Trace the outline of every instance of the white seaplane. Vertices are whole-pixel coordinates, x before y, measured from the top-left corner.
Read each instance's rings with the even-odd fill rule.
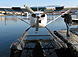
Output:
[[[11,7],[13,8],[9,7],[11,8],[7,7],[9,8],[2,7],[4,8],[0,8],[0,11],[5,11],[13,15],[14,16],[15,16],[19,19],[23,21],[32,27],[36,28],[36,33],[38,30],[38,28],[43,27],[44,27],[54,21],[60,17],[61,17],[61,15],[63,15],[69,12],[70,11],[77,11],[78,9],[77,7],[70,7],[68,8],[67,6],[67,8],[63,6],[58,7],[60,6],[56,7],[52,6],[54,7],[49,6],[51,7],[33,7],[29,8],[28,6],[24,5],[24,8],[16,7]],[[31,13],[30,16],[30,24],[23,19],[18,17],[10,12],[30,12]],[[52,11],[50,12],[59,11],[64,11],[64,13],[62,13],[62,14],[54,19],[47,23],[47,16],[46,12],[48,11]]]
[[[44,10],[43,11],[39,11],[42,10],[43,10],[37,7],[34,7],[32,9],[28,7],[26,5],[23,6],[31,12],[31,16],[30,16],[30,25],[31,25],[31,27],[35,27],[36,28],[36,33],[38,31],[38,28],[40,28],[40,27],[44,27],[60,17],[61,15],[56,18],[48,23],[47,23],[47,15],[46,12]],[[63,6],[60,7],[46,7],[46,10],[51,10],[54,11],[54,10],[62,10],[63,9]],[[64,13],[62,15],[70,11],[70,10],[67,11]],[[33,11],[35,8],[37,11]],[[40,9],[40,10],[39,9]]]

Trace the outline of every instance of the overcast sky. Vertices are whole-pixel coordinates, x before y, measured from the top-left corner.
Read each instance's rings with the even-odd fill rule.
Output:
[[[25,4],[30,7],[33,6],[38,6],[36,5],[41,6],[56,5],[60,5],[68,7],[72,6],[70,7],[74,6],[78,6],[78,0],[0,0],[0,7],[7,7],[18,6],[23,7],[24,3]]]

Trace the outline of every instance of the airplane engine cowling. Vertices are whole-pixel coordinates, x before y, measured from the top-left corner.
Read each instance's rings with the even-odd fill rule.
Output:
[[[39,27],[45,27],[47,23],[47,16],[48,15],[44,14],[40,16],[39,21]],[[36,24],[37,18],[34,14],[33,17],[31,14],[30,23],[32,27],[36,27],[36,26],[37,22]]]

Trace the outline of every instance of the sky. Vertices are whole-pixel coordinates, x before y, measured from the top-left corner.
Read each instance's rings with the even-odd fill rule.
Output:
[[[30,7],[33,6],[44,6],[55,5],[59,5],[63,6],[68,7],[78,6],[78,0],[0,0],[0,7],[11,7],[16,6],[23,7],[24,4]]]

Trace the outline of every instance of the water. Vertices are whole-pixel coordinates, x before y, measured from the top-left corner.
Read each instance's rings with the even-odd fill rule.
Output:
[[[0,19],[0,57],[9,57],[10,51],[10,45],[18,38],[19,38],[20,35],[29,27],[30,27],[30,26],[20,20],[13,16],[1,16]],[[66,27],[63,19],[61,17],[52,23],[46,26],[53,32],[55,30],[67,29],[66,28]],[[47,34],[47,32],[45,28],[39,28],[38,34]],[[28,33],[31,34],[35,34],[35,29],[33,28],[29,30]],[[28,22],[29,22],[29,20],[25,20]],[[56,16],[58,16],[57,14]],[[50,21],[49,19],[48,21]],[[51,16],[51,15],[50,14],[50,16]]]
[[[24,31],[24,30],[28,28],[30,26],[27,25],[23,22],[19,20],[12,16],[5,16],[7,17],[4,16],[2,17],[0,17],[0,57],[9,57],[10,48],[9,50],[9,48],[13,41],[15,41]]]

